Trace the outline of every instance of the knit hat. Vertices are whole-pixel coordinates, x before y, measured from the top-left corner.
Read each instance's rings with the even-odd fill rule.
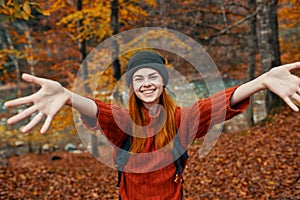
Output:
[[[139,69],[144,68],[151,68],[159,72],[162,77],[165,87],[168,83],[169,74],[165,65],[165,59],[158,54],[154,52],[148,51],[140,51],[142,52],[138,52],[132,56],[128,62],[127,67],[126,80],[127,86],[129,86],[132,79],[133,74]]]

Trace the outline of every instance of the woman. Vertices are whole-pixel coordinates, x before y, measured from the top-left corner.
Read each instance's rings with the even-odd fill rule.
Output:
[[[64,88],[57,82],[24,74],[22,78],[28,82],[40,85],[41,89],[36,93],[29,96],[6,102],[5,106],[10,107],[30,103],[34,104],[22,112],[8,119],[8,123],[12,124],[37,112],[39,113],[23,128],[21,132],[28,132],[46,115],[46,119],[41,129],[41,133],[45,133],[49,127],[52,120],[64,105],[72,106],[81,113],[83,122],[91,128],[100,128],[105,136],[116,146],[132,152],[118,169],[123,171],[119,179],[120,183],[119,193],[122,200],[133,199],[182,199],[182,181],[179,176],[187,163],[182,158],[190,142],[197,138],[204,136],[213,124],[221,122],[225,117],[221,115],[226,111],[226,120],[245,110],[248,104],[249,97],[260,90],[268,89],[278,95],[295,111],[300,111],[293,101],[300,101],[300,79],[296,76],[292,75],[290,71],[300,67],[300,62],[279,66],[251,81],[225,90],[215,94],[209,98],[199,101],[187,108],[179,108],[165,91],[168,81],[168,72],[165,67],[165,61],[158,53],[143,51],[135,54],[129,61],[127,67],[126,82],[130,90],[131,95],[128,109],[124,109],[117,106],[105,103],[80,96]],[[160,151],[159,155],[151,159],[140,156],[148,153]],[[212,112],[212,105],[217,109],[221,112]],[[174,157],[174,148],[180,152]],[[125,143],[130,144],[124,148]],[[177,163],[179,160],[179,168]]]

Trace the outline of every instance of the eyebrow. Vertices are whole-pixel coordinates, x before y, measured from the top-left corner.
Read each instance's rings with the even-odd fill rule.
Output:
[[[148,75],[151,76],[158,74],[158,72],[154,72],[150,74]]]
[[[140,77],[144,77],[141,75],[134,75],[133,78]]]
[[[147,76],[152,76],[158,74],[158,72],[154,72],[150,74]],[[143,77],[143,75],[141,75],[137,74],[136,76],[135,74],[133,78],[138,77]]]

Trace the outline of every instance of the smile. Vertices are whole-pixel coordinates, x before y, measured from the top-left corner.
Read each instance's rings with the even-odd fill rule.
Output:
[[[153,90],[148,90],[140,91],[144,94],[149,94],[153,93],[156,89],[151,89]]]

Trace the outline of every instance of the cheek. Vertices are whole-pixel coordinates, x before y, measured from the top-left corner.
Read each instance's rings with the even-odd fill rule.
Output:
[[[133,90],[135,91],[140,89],[138,88],[140,88],[142,84],[141,83],[137,83],[133,82]]]
[[[162,86],[158,88],[158,96],[160,96],[162,94],[163,90],[163,86]]]
[[[152,83],[158,87],[163,86],[163,84],[164,84],[162,79],[156,79],[158,80],[154,80]]]

